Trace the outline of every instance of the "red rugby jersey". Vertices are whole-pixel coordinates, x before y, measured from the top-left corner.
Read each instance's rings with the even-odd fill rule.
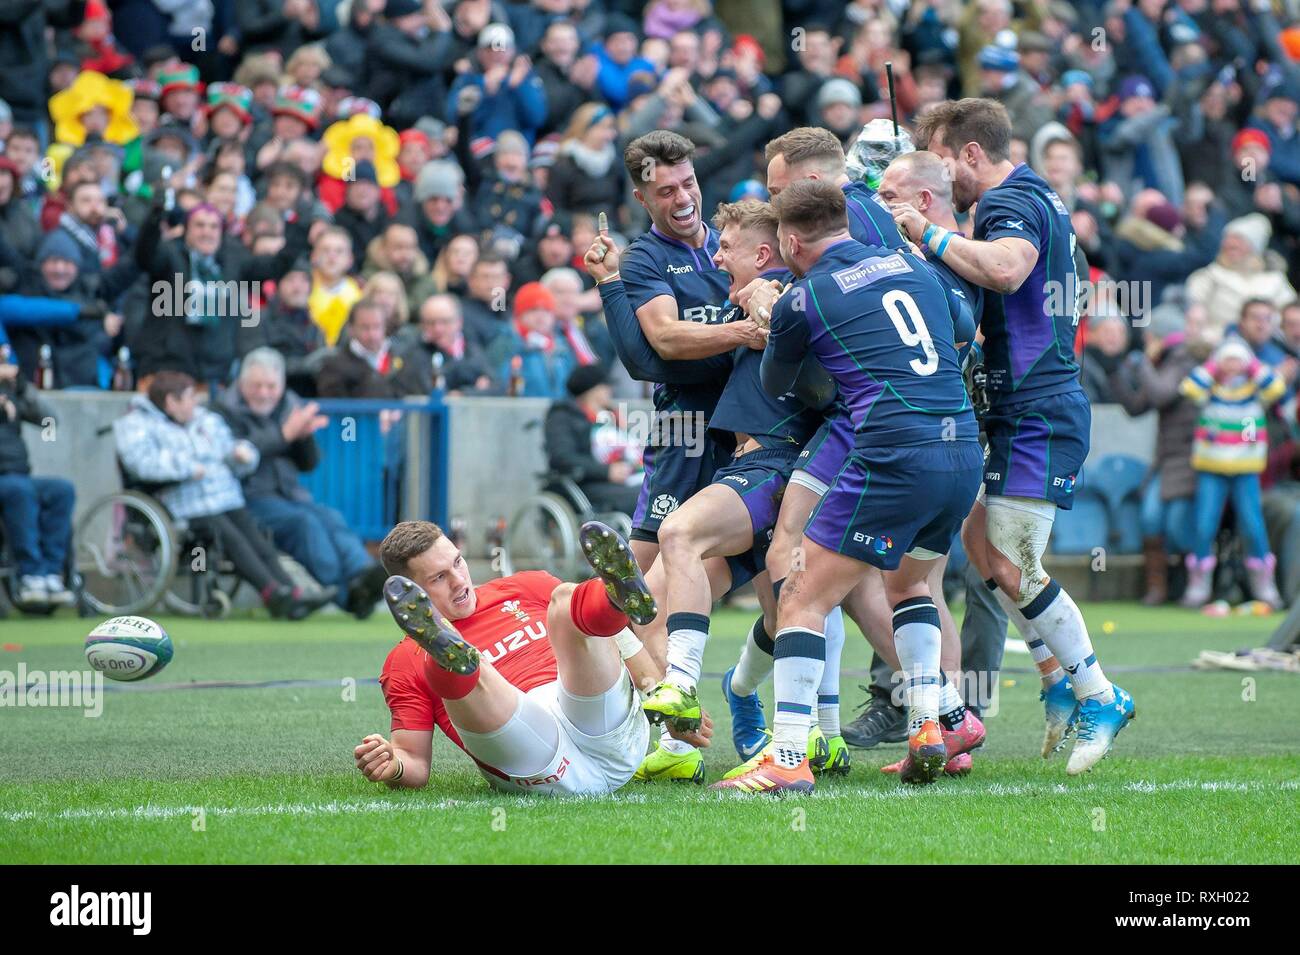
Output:
[[[525,692],[558,679],[556,663],[546,628],[546,614],[551,594],[561,581],[543,571],[523,572],[476,586],[477,608],[469,617],[453,622],[457,629],[508,682]],[[427,653],[408,636],[389,652],[379,680],[392,716],[391,729],[427,731],[437,726],[458,746],[462,745],[441,699],[434,693],[423,673],[429,661]]]

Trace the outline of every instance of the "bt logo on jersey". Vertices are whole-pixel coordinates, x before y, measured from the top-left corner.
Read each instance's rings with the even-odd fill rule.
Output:
[[[1075,488],[1076,480],[1076,475],[1071,474],[1064,477],[1058,477],[1053,479],[1053,486],[1064,489],[1065,494],[1071,494]]]
[[[495,664],[503,658],[507,653],[521,649],[534,641],[545,639],[547,635],[545,624],[540,622],[530,623],[522,629],[514,631],[506,637],[498,641],[490,648],[481,648],[482,657],[488,662]]]

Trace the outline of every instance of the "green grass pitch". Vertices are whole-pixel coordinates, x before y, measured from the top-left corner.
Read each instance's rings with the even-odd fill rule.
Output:
[[[387,713],[374,678],[397,633],[384,614],[362,623],[334,616],[292,625],[247,618],[216,622],[159,617],[176,644],[176,658],[163,673],[143,684],[105,694],[103,716],[88,719],[77,709],[0,708],[0,863],[234,862],[618,862],[622,863],[935,862],[1251,863],[1295,861],[1300,842],[1300,677],[1279,673],[1194,672],[1187,667],[1199,650],[1262,645],[1276,618],[1211,620],[1181,610],[1092,603],[1084,608],[1107,673],[1134,694],[1139,715],[1108,759],[1083,779],[1066,778],[1063,756],[1040,760],[1041,712],[1028,656],[1008,654],[998,710],[972,775],[913,791],[877,770],[901,755],[902,745],[855,752],[851,776],[826,782],[810,798],[742,799],[694,787],[631,785],[612,798],[548,801],[492,793],[465,756],[440,737],[435,750],[435,780],[423,791],[392,792],[365,782],[353,768],[351,749],[365,733],[388,730]],[[94,621],[62,617],[0,623],[0,669],[83,669],[82,640]],[[751,615],[721,610],[705,660],[708,673],[719,674],[733,663]],[[708,678],[702,689],[719,731],[707,758],[711,780],[735,764],[717,678]],[[851,632],[844,669],[864,672],[869,657],[864,641]],[[862,697],[852,672],[842,680],[846,722]],[[222,682],[262,685],[200,687]]]

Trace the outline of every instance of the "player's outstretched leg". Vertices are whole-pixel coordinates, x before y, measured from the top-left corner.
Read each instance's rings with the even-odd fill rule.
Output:
[[[472,674],[479,668],[480,655],[478,650],[464,639],[451,623],[436,611],[426,592],[415,582],[403,576],[396,575],[389,578],[384,586],[384,596],[391,613],[401,629],[425,650],[442,669],[464,676]]]
[[[604,583],[611,603],[639,625],[649,624],[657,614],[656,604],[643,574],[634,559],[627,543],[615,530],[598,521],[588,521],[580,528],[579,539],[585,557],[592,568]]]

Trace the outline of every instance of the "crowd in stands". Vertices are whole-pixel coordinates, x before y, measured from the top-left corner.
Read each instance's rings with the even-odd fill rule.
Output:
[[[319,596],[286,593],[267,550],[237,545],[247,578],[286,617],[323,595],[354,611],[373,592],[373,562],[328,511],[298,494],[296,474],[315,466],[313,399],[392,398],[436,391],[464,396],[541,396],[564,408],[547,432],[604,501],[626,501],[633,476],[618,455],[584,456],[585,443],[550,435],[562,422],[585,438],[613,396],[644,396],[617,361],[582,256],[607,212],[616,244],[649,226],[633,195],[621,149],[642,132],[672,128],[697,143],[696,166],[706,209],[744,195],[764,196],[762,145],[794,125],[821,125],[850,145],[866,121],[891,115],[885,64],[892,68],[899,122],[905,126],[937,100],[975,95],[1004,102],[1014,121],[1013,159],[1032,165],[1068,205],[1088,268],[1078,347],[1088,397],[1158,416],[1155,465],[1142,502],[1150,601],[1163,601],[1165,554],[1188,555],[1189,604],[1205,598],[1210,551],[1227,500],[1257,583],[1276,577],[1286,600],[1300,592],[1300,3],[1297,0],[18,0],[0,5],[0,504],[25,581],[64,601],[56,544],[72,503],[55,478],[28,479],[16,422],[36,414],[40,388],[117,388],[139,392],[117,432],[127,470],[160,479],[162,459],[132,454],[138,440],[175,444],[168,505],[211,523],[232,541],[258,527],[304,564],[323,587]]]

